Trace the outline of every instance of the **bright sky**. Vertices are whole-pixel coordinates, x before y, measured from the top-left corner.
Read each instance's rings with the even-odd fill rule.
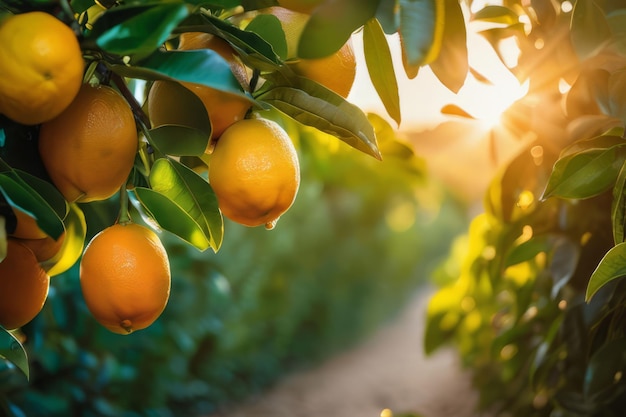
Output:
[[[487,42],[480,35],[469,33],[468,38],[468,48],[470,65],[493,82],[493,85],[487,85],[476,80],[472,75],[468,75],[465,84],[458,94],[454,94],[442,85],[428,67],[421,68],[417,77],[412,80],[407,78],[402,67],[399,43],[396,35],[389,37],[389,43],[396,70],[396,75],[399,87],[402,118],[401,129],[409,129],[415,126],[433,125],[450,118],[439,113],[445,104],[456,104],[475,117],[482,119],[494,119],[511,104],[525,93],[524,89],[502,64]],[[363,54],[362,37],[357,33],[353,38],[355,54],[357,55],[357,78],[348,100],[365,110],[386,116],[386,112],[369,78]]]

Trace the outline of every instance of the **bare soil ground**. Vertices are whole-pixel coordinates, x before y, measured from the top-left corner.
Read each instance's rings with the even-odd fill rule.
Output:
[[[426,307],[430,293],[425,290],[392,322],[381,329],[358,347],[335,356],[316,368],[288,375],[270,390],[244,403],[215,414],[209,417],[379,417],[383,409],[389,409],[395,414],[414,412],[426,417],[474,417],[479,414],[474,410],[478,397],[471,387],[469,375],[460,369],[457,353],[449,349],[443,349],[428,357],[424,353],[422,346]]]

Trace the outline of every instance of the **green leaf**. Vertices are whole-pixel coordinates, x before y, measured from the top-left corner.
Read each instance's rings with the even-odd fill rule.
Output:
[[[176,203],[197,223],[208,238],[213,250],[217,252],[222,244],[223,234],[223,219],[217,203],[217,199],[211,187],[207,181],[192,170],[178,162],[168,158],[162,158],[155,161],[150,174],[150,183],[153,190],[165,196]]]
[[[616,279],[624,277],[626,274],[626,243],[623,242],[616,245],[606,253],[594,271],[591,276],[588,284],[585,297],[587,302],[604,286],[608,283]]]
[[[111,53],[124,56],[130,56],[137,59],[150,55],[164,43],[170,35],[173,29],[188,16],[187,5],[179,1],[170,0],[166,2],[155,1],[139,4],[133,3],[112,8],[106,11],[95,23],[93,29],[89,34],[88,38],[94,38],[98,46],[104,50]]]
[[[459,2],[456,0],[445,0],[445,20],[441,43],[441,48],[436,59],[430,64],[430,68],[440,81],[445,86],[451,91],[457,93],[465,83],[469,69],[465,21]]]
[[[79,14],[85,11],[96,4],[94,0],[72,0],[72,9],[75,13],[79,13]]]
[[[232,72],[228,63],[216,52],[208,49],[202,50],[178,51],[157,51],[135,66],[113,65],[112,69],[122,76],[147,80],[156,80],[161,79],[190,82],[207,86],[215,89],[249,98],[242,90],[238,81]]]
[[[257,16],[246,26],[246,30],[257,34],[271,45],[274,51],[281,59],[286,60],[288,57],[288,48],[285,36],[280,20],[275,16],[268,14],[262,14]]]
[[[272,77],[265,87],[258,92],[257,100],[267,103],[299,122],[335,136],[349,145],[378,159],[381,158],[377,145],[374,131],[365,114],[357,107],[333,92],[313,81],[306,78],[293,75],[288,78]]]
[[[174,234],[195,247],[202,252],[212,246],[202,227],[181,207],[165,195],[151,189],[142,187],[137,187],[132,190],[133,195],[142,206],[147,213],[161,228]]]
[[[34,193],[38,195],[51,207],[60,219],[64,218],[69,210],[69,205],[62,195],[55,186],[50,183],[21,170],[15,169],[12,174],[11,172],[5,174],[16,180],[22,181],[30,187]]]
[[[379,23],[376,19],[370,19],[364,27],[363,36],[364,51],[366,63],[370,78],[390,117],[399,125],[401,121],[400,101],[397,82],[387,39]]]
[[[298,48],[298,56],[305,59],[313,59],[327,56],[339,50],[348,40],[353,32],[365,25],[367,21],[375,17],[380,0],[329,0],[321,3],[313,12],[302,32]]]
[[[620,145],[605,149],[593,149],[569,155],[559,159],[555,164],[542,198],[543,199],[554,196],[558,197],[579,199],[592,197],[601,193],[614,185],[626,158],[626,145]]]
[[[608,132],[605,134],[586,139],[579,140],[564,148],[561,152],[560,157],[563,157],[576,154],[582,152],[593,150],[600,150],[605,149],[626,144],[626,140],[620,136],[616,136],[620,132]]]
[[[199,156],[205,153],[209,140],[209,136],[205,131],[182,125],[162,125],[149,131],[151,141],[155,145],[158,150],[164,154],[175,156]]]
[[[445,15],[444,0],[399,0],[400,14],[400,34],[406,54],[408,64],[412,66],[421,66],[429,64],[435,60],[440,52],[444,29]]]
[[[584,378],[583,393],[588,403],[598,403],[602,401],[601,397],[605,398],[617,389],[623,389],[622,384],[618,384],[619,379],[615,379],[617,375],[626,372],[626,338],[621,338],[608,341],[599,348],[593,355],[588,363]]]
[[[609,103],[609,115],[620,119],[626,122],[626,70],[621,69],[612,73],[611,74],[608,81]]]
[[[479,20],[489,22],[497,23],[508,26],[519,23],[519,17],[514,11],[507,7],[502,6],[490,5],[492,6],[487,6],[478,11],[472,16],[472,20]]]
[[[0,174],[0,192],[11,206],[16,208],[31,216],[36,220],[39,227],[47,234],[56,240],[63,232],[64,227],[61,219],[55,210],[32,188],[24,181],[17,177],[15,173],[11,172],[4,172]]]
[[[380,2],[375,16],[381,25],[385,33],[391,35],[397,32],[399,27],[399,20],[398,11],[396,5],[396,0],[381,0]]]
[[[625,238],[625,234],[624,225],[626,221],[626,163],[620,170],[615,184],[613,188],[613,195],[611,211],[611,217],[614,243],[617,244],[624,242]]]
[[[24,348],[17,338],[11,333],[0,326],[0,358],[4,358],[16,366],[25,375],[28,380],[29,377],[29,367],[27,354]]]
[[[578,56],[583,59],[595,54],[602,47],[607,43],[611,36],[611,32],[610,27],[602,10],[594,0],[577,0],[572,11],[571,26],[570,30],[573,47]]]

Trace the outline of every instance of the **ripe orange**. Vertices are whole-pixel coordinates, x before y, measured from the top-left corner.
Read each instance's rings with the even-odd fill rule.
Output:
[[[80,280],[82,292],[88,308],[96,320],[110,331],[121,334],[127,334],[147,327],[157,319],[165,308],[169,297],[171,281],[170,269],[167,254],[156,233],[144,226],[132,223],[116,224],[101,231],[91,240],[85,249],[80,265]]]
[[[248,110],[251,106],[249,101],[237,95],[228,93],[208,87],[204,85],[186,82],[179,83],[198,96],[206,108],[212,127],[212,138],[218,138],[227,127],[244,118]],[[247,69],[237,57],[235,52],[226,41],[207,33],[197,32],[184,33],[180,36],[179,49],[183,50],[210,49],[215,51],[229,63],[232,73],[242,85],[247,85],[248,81]],[[148,114],[154,127],[166,124],[188,124],[190,115],[181,115],[170,103],[175,101],[175,88],[171,87],[172,82],[166,81],[156,81],[149,92],[148,101]]]
[[[317,59],[301,59],[291,64],[291,68],[298,74],[313,80],[333,91],[346,99],[349,94],[356,77],[356,62],[351,40],[346,43],[336,52],[329,56]]]
[[[277,220],[293,204],[299,187],[300,177],[299,163],[295,147],[286,132],[275,122],[263,119],[247,119],[236,123],[226,130],[218,141],[209,161],[209,181],[217,197],[219,206],[224,216],[234,221],[247,226],[265,225],[269,229],[273,228]]]
[[[47,236],[45,232],[40,229],[35,218],[23,211],[13,206],[12,210],[16,217],[17,221],[16,227],[9,235],[16,238],[25,239],[42,239]]]
[[[19,242],[13,239],[7,239],[7,254],[5,258],[0,264],[0,325],[7,329],[13,329],[21,327],[31,321],[42,309],[48,294],[50,278],[41,267],[31,250]]]
[[[280,6],[297,12],[310,14],[316,7],[325,0],[277,0]]]
[[[20,242],[31,250],[35,256],[38,262],[46,262],[55,256],[60,250],[64,241],[65,233],[64,233],[56,240],[49,236],[37,239],[19,239]]]
[[[39,152],[45,167],[52,181],[69,202],[86,202],[106,199],[112,196],[125,182],[133,166],[138,146],[138,138],[133,114],[126,100],[111,87],[84,84],[76,98],[64,112],[53,120],[42,124],[39,139]]]
[[[0,112],[19,123],[30,125],[42,123],[55,117],[70,105],[78,92],[82,81],[84,66],[81,49],[74,33],[67,25],[48,13],[36,11],[11,16],[0,22],[0,97]]]

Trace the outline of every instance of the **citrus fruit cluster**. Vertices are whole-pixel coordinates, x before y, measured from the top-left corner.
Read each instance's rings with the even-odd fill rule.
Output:
[[[38,154],[49,180],[62,196],[69,208],[64,223],[65,231],[54,237],[43,231],[32,212],[11,203],[14,225],[7,227],[6,256],[0,263],[0,326],[11,330],[25,325],[37,315],[46,301],[51,277],[65,271],[80,259],[80,283],[85,302],[95,319],[112,332],[124,334],[147,327],[158,318],[166,306],[170,294],[171,275],[167,254],[158,236],[151,228],[132,222],[128,213],[127,187],[134,187],[133,178],[142,173],[149,184],[151,138],[148,130],[166,125],[196,126],[208,117],[210,132],[203,158],[205,179],[214,193],[221,213],[232,221],[251,227],[263,225],[270,230],[295,201],[300,182],[300,170],[297,152],[288,134],[277,122],[262,117],[254,109],[252,78],[259,77],[232,46],[222,38],[203,32],[186,32],[174,37],[176,49],[181,51],[208,50],[215,52],[226,61],[243,94],[231,93],[202,84],[163,78],[148,81],[145,106],[141,106],[125,86],[101,73],[93,74],[98,54],[84,54],[79,43],[80,26],[69,24],[46,12],[34,11],[11,15],[0,20],[0,114],[20,125],[36,126]],[[274,15],[279,19],[290,47],[286,66],[296,74],[309,78],[345,97],[349,94],[355,75],[354,55],[349,41],[338,53],[320,60],[307,60],[298,58],[296,47],[301,32],[317,2],[306,2],[300,8],[292,2],[284,2],[292,8],[272,7],[254,13]],[[120,216],[115,224],[100,231],[85,245],[86,227],[80,204],[106,200],[120,191]],[[204,107],[206,115],[184,111],[176,104],[191,97]],[[83,224],[83,233],[73,233],[67,226],[70,215]]]

